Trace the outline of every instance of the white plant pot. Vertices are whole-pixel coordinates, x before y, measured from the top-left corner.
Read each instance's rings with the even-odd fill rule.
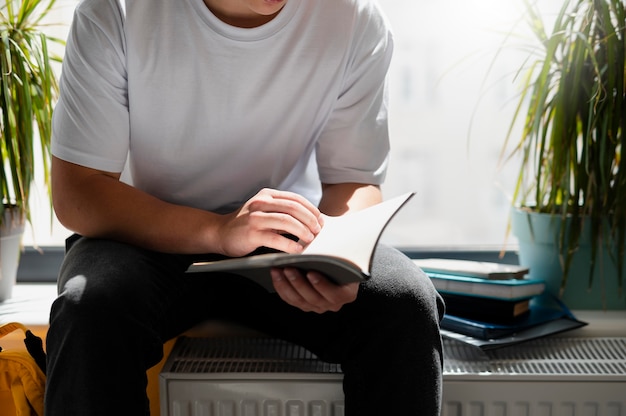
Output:
[[[5,209],[4,221],[0,227],[0,302],[4,301],[12,297],[13,287],[15,286],[17,273],[21,252],[21,245],[24,228],[24,218],[17,216],[11,209]]]

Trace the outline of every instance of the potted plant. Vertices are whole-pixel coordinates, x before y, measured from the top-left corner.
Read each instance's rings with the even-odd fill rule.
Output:
[[[48,189],[52,108],[58,93],[58,85],[51,63],[59,58],[52,57],[49,51],[49,41],[61,42],[57,39],[49,38],[43,31],[45,26],[42,22],[53,8],[56,0],[9,0],[0,6],[0,149],[2,160],[0,171],[0,193],[2,200],[0,207],[0,221],[1,247],[0,260],[2,267],[0,278],[0,301],[10,298],[17,270],[24,224],[31,219],[29,200],[31,187],[35,177],[36,166],[42,167],[45,185]]]
[[[547,279],[548,291],[561,297],[568,306],[578,309],[624,309],[626,304],[623,291],[626,232],[626,11],[622,0],[565,0],[549,34],[536,7],[527,3],[527,16],[533,33],[539,41],[524,65],[521,94],[511,125],[522,122],[522,136],[512,144],[511,126],[504,149],[513,149],[509,157],[517,157],[521,163],[513,198],[514,207],[511,220],[513,234],[518,237],[520,263],[530,267],[530,276]]]

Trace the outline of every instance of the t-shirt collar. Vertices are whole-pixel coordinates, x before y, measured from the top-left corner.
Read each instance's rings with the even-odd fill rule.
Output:
[[[199,15],[212,30],[221,35],[228,38],[239,41],[255,41],[265,39],[272,36],[277,33],[289,23],[296,14],[303,0],[288,0],[278,15],[268,23],[254,28],[242,28],[233,26],[225,23],[215,16],[208,8],[203,0],[191,0],[195,9]]]

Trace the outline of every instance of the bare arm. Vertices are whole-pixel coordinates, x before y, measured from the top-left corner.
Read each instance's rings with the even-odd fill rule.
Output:
[[[319,205],[320,210],[327,215],[332,216],[343,215],[349,211],[360,210],[376,204],[382,202],[382,194],[379,186],[353,183],[343,183],[339,184],[322,184],[323,195]]]
[[[293,234],[304,241],[310,241],[319,230],[319,210],[303,198],[292,193],[269,190],[262,190],[237,211],[226,215],[220,215],[197,209],[165,202],[119,181],[119,173],[105,172],[70,163],[54,157],[52,163],[52,184],[54,209],[61,223],[71,230],[88,237],[115,239],[162,252],[197,253],[211,252],[234,256],[244,255],[263,245],[287,252],[297,252],[301,250],[301,245],[282,235],[285,233]]]

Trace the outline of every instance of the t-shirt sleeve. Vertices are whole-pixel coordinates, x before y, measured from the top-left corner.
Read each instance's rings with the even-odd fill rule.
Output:
[[[320,178],[323,183],[341,183],[348,182],[380,184],[384,181],[389,154],[389,141],[387,107],[387,92],[386,77],[393,50],[393,37],[385,18],[380,14],[375,6],[371,5],[367,13],[361,13],[355,24],[353,47],[347,65],[341,93],[337,98],[336,105],[318,142],[316,150]]]
[[[129,124],[123,24],[123,13],[117,1],[92,1],[86,0],[77,7],[67,41],[60,82],[60,97],[54,111],[53,122],[52,152],[56,157],[74,163],[96,169],[113,172],[121,172],[124,166],[129,146]]]

